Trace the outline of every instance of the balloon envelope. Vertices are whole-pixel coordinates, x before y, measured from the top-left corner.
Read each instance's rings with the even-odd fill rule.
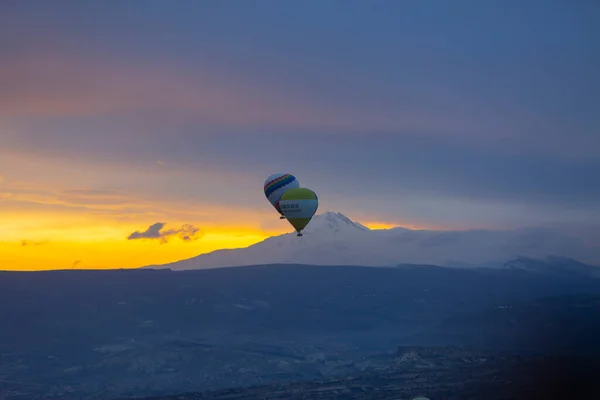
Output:
[[[293,188],[287,190],[282,196],[279,205],[282,213],[299,234],[304,229],[310,221],[316,212],[318,207],[318,198],[314,191],[307,188]]]
[[[265,195],[270,203],[274,206],[279,213],[282,214],[279,206],[279,202],[282,196],[286,190],[301,187],[298,181],[292,174],[273,174],[266,179],[264,186],[264,191]]]

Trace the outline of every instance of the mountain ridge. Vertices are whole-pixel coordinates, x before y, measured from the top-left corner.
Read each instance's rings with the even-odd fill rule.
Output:
[[[460,231],[416,230],[400,227],[385,229],[372,229],[338,212],[327,211],[316,215],[304,231],[304,236],[298,238],[293,232],[274,236],[245,248],[218,250],[175,262],[157,265],[149,265],[142,268],[182,270],[269,264],[348,265],[356,265],[378,267],[390,267],[402,264],[426,264],[450,267],[506,267],[507,263],[516,259],[532,260],[536,259],[544,261],[547,257],[566,260],[582,260],[599,257],[597,248],[586,244],[584,239],[555,230],[539,228],[527,228],[509,231],[478,229]]]

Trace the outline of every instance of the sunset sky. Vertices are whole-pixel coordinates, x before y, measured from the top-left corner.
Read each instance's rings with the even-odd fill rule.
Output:
[[[332,210],[373,227],[399,226],[442,229],[509,229],[534,226],[551,226],[593,230],[600,227],[600,3],[592,1],[463,1],[205,0],[51,1],[9,0],[0,2],[0,269],[106,268],[133,267],[174,261],[221,248],[244,247],[272,235],[292,231],[287,221],[280,221],[261,190],[267,175],[288,171],[320,196],[320,212]],[[127,238],[157,223],[165,224],[154,239]]]

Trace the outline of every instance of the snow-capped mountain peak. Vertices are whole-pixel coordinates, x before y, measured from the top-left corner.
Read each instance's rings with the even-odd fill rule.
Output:
[[[357,222],[351,220],[341,213],[328,211],[322,214],[315,215],[306,228],[304,232],[310,236],[321,235],[331,235],[340,236],[358,234],[372,231],[369,228]]]

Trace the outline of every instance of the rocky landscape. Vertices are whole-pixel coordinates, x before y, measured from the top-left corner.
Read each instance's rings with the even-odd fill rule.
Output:
[[[426,348],[400,347],[395,354],[360,363],[361,372],[324,379],[286,384],[256,386],[248,388],[229,389],[199,393],[188,393],[148,398],[143,400],[222,400],[243,399],[247,400],[278,399],[302,400],[311,399],[368,399],[387,400],[400,399],[467,400],[484,399],[489,400],[562,399],[583,396],[594,398],[600,395],[600,384],[594,377],[600,366],[598,359],[559,357],[548,357],[484,352],[472,349],[447,347]]]

